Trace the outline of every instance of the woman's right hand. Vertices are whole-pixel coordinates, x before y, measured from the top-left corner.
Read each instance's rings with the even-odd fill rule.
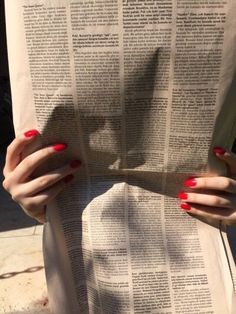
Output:
[[[5,178],[3,182],[3,186],[11,195],[14,201],[16,201],[22,207],[26,214],[34,218],[42,223],[45,222],[45,215],[47,204],[57,196],[73,179],[73,175],[79,168],[82,163],[78,160],[73,160],[68,165],[47,173],[36,178],[31,178],[32,173],[41,165],[51,157],[56,155],[67,149],[67,145],[62,143],[43,148],[23,158],[22,157],[26,148],[32,143],[39,134],[38,130],[30,130],[15,138],[9,146],[7,150],[5,166],[3,172]]]

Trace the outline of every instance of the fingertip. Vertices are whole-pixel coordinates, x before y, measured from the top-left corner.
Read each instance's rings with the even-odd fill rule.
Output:
[[[59,144],[54,144],[52,147],[53,150],[57,152],[60,152],[66,150],[68,146],[66,143],[57,143]]]
[[[216,146],[216,147],[213,148],[213,152],[217,157],[221,157],[221,156],[225,155],[226,151],[224,148]]]
[[[190,205],[188,203],[182,202],[180,205],[181,210],[185,212],[187,212],[191,210],[192,209]]]
[[[29,130],[25,132],[24,133],[24,137],[27,138],[33,138],[41,134],[40,133],[39,131],[35,129],[30,129],[32,130]]]
[[[223,161],[231,163],[231,162],[235,163],[236,157],[236,155],[232,152],[224,150],[224,153],[223,151],[221,152],[216,152],[214,153],[216,157],[222,160]]]
[[[187,200],[188,198],[188,194],[184,191],[180,191],[178,194],[178,198],[181,200]]]
[[[184,181],[184,187],[188,187],[191,188],[196,187],[197,183],[197,181],[195,177],[190,177]]]

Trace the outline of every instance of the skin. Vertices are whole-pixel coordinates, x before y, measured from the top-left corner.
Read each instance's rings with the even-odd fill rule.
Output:
[[[4,169],[4,173],[5,179],[2,186],[10,193],[13,199],[22,207],[26,214],[34,218],[40,222],[45,222],[45,213],[47,204],[57,196],[70,182],[73,174],[79,170],[79,165],[73,168],[71,163],[63,167],[31,180],[31,174],[36,170],[38,166],[44,163],[51,157],[61,153],[55,150],[52,146],[43,148],[30,155],[23,159],[21,157],[24,153],[25,149],[29,147],[39,134],[27,137],[23,134],[15,138],[7,149],[6,162]],[[236,156],[232,153],[227,151],[221,154],[215,153],[216,157],[226,164],[228,169],[228,177],[222,177],[224,176],[194,178],[194,186],[188,187],[188,191],[183,190],[179,195],[180,199],[180,207],[188,207],[182,210],[193,215],[200,217],[210,218],[214,220],[221,220],[226,224],[230,225],[236,223]]]
[[[188,196],[183,200],[181,200],[181,204],[186,204],[191,208],[183,211],[185,211],[199,217],[208,218],[219,221],[220,220],[227,225],[232,225],[236,223],[236,155],[227,151],[222,154],[215,154],[220,160],[226,164],[228,171],[228,176],[204,177],[194,178],[195,182],[195,185],[188,188],[192,190],[184,193]]]
[[[23,159],[21,157],[26,149],[29,147],[39,134],[28,137],[23,134],[14,139],[7,149],[6,160],[5,166],[3,172],[5,179],[3,182],[3,186],[11,195],[14,201],[16,201],[21,206],[25,213],[42,223],[45,222],[45,213],[47,204],[57,196],[73,179],[73,174],[79,170],[79,165],[71,167],[71,163],[37,178],[31,179],[31,175],[37,168],[39,166],[44,163],[54,155],[61,154],[63,150],[59,151],[55,150],[54,145],[47,147],[41,149]]]

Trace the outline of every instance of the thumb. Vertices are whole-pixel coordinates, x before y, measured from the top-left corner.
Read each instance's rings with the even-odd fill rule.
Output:
[[[230,173],[230,174],[235,175],[236,175],[236,155],[234,153],[227,151],[224,149],[220,147],[215,147],[213,150],[214,153],[216,157],[225,162]]]

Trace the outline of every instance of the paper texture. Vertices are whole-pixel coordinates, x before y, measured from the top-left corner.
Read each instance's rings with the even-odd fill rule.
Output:
[[[48,168],[53,169],[76,158],[82,159],[83,166],[76,177],[76,182],[48,207],[48,218],[44,232],[44,253],[49,296],[52,312],[58,314],[88,313],[101,314],[155,313],[164,314],[222,314],[235,313],[234,265],[225,234],[221,229],[220,223],[213,226],[180,211],[176,195],[182,188],[184,180],[190,176],[201,176],[227,173],[224,165],[211,154],[213,146],[221,146],[230,150],[236,135],[236,82],[235,75],[236,41],[236,1],[194,0],[127,0],[121,1],[105,0],[41,1],[5,0],[8,44],[15,127],[17,133],[33,128],[39,128],[42,134],[42,143],[37,143],[37,148],[57,142],[66,142],[70,146],[65,154],[49,163]]]

